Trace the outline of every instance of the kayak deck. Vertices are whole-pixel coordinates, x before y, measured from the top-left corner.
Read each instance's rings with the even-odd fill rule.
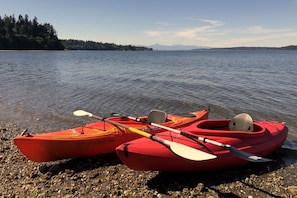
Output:
[[[166,131],[157,134],[158,137],[186,145],[217,156],[217,158],[203,161],[195,161],[186,159],[174,154],[168,147],[157,142],[142,138],[128,142],[117,147],[116,150],[119,157],[129,168],[140,171],[202,171],[223,169],[242,165],[248,163],[248,161],[242,159],[232,153],[227,149],[205,142],[196,140],[195,141],[173,132]],[[288,129],[282,122],[268,121],[254,121],[254,132],[232,131],[226,128],[230,120],[201,120],[187,127],[182,128],[181,130],[195,135],[222,143],[231,145],[239,150],[254,154],[254,155],[265,156],[274,151],[282,145],[286,138],[288,133]]]
[[[70,129],[53,132],[42,133],[38,134],[30,134],[30,133],[18,136],[14,138],[14,142],[21,152],[29,159],[33,161],[40,162],[55,161],[55,160],[102,154],[114,152],[116,147],[121,144],[141,137],[141,136],[121,127],[118,127],[104,121],[99,121],[92,123],[90,123],[82,127],[78,127]],[[168,114],[166,123],[162,123],[162,125],[175,128],[189,125],[198,120],[208,118],[208,110],[203,110],[201,111],[193,112],[191,116],[180,116]],[[158,133],[165,130],[163,130],[145,123],[138,122],[125,117],[109,117],[110,120],[151,133]],[[139,118],[142,119],[147,119],[146,115]]]

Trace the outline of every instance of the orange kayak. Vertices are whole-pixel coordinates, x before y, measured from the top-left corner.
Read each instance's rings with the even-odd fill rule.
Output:
[[[29,133],[18,136],[13,139],[15,144],[24,155],[29,159],[36,162],[45,162],[63,159],[110,153],[115,152],[115,148],[121,144],[141,137],[141,136],[126,129],[115,126],[107,122],[101,120],[96,122],[88,124],[84,126],[60,131],[37,134],[29,134]],[[199,120],[208,119],[208,110],[201,110],[203,111],[192,112],[188,116],[184,116],[168,114],[165,122],[159,124],[173,128],[185,127]],[[164,130],[145,123],[135,121],[126,117],[110,117],[109,120],[120,123],[124,125],[148,132],[149,133],[158,133],[164,131]],[[147,115],[139,118],[142,119],[148,119]]]

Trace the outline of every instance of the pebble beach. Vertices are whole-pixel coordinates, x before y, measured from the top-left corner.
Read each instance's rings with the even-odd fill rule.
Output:
[[[206,197],[210,198],[225,197],[245,197],[250,198],[255,197],[277,197],[292,198],[297,197],[297,171],[296,152],[280,149],[268,156],[276,161],[265,163],[250,163],[244,166],[232,169],[204,172],[168,172],[150,171],[144,172],[131,170],[122,164],[115,153],[74,159],[67,159],[53,162],[39,163],[28,160],[18,149],[13,142],[14,134],[21,134],[25,129],[20,127],[13,123],[0,124],[0,168],[1,172],[0,189],[0,197],[88,197],[154,197],[158,198],[177,197]]]

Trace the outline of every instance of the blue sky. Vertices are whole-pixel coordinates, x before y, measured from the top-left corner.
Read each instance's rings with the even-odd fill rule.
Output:
[[[48,1],[36,0],[1,0],[0,15],[13,15],[17,18],[19,14],[23,15],[27,14],[31,20],[36,16],[39,23],[50,23],[56,30],[60,39],[73,39],[88,40],[126,45],[128,44],[140,46],[146,46],[154,44],[169,45],[183,45],[217,47],[252,46],[258,46],[277,47],[289,45],[297,45],[297,0],[178,0],[68,0],[52,0]]]

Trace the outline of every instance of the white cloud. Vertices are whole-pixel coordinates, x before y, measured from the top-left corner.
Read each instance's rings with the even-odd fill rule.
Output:
[[[168,30],[170,31],[162,30],[146,31],[145,34],[150,37],[158,37],[162,36],[177,37],[181,37],[187,39],[195,39],[200,35],[208,33],[218,33],[218,30],[216,29],[215,28],[223,25],[224,23],[220,21],[216,20],[200,19],[194,19],[206,23],[207,23],[207,25],[197,26],[199,27],[187,28],[181,28],[177,30]],[[165,25],[163,24],[169,24],[167,23],[157,23],[163,26]],[[191,20],[195,20],[193,19],[188,19]]]
[[[271,34],[265,35],[267,34],[260,35],[255,36],[257,35],[238,36],[236,39],[235,37],[225,38],[221,39],[216,42],[214,42],[210,43],[210,46],[217,47],[235,47],[240,46],[267,47],[280,47],[282,46],[294,44],[289,41],[285,45],[283,41],[289,38],[296,38],[297,36],[297,32],[289,32],[287,33],[281,34],[277,33]]]
[[[292,30],[288,29],[273,29],[265,28],[261,26],[254,26],[252,27],[248,27],[246,30],[247,33],[254,34],[261,34],[276,33],[288,32]]]
[[[281,29],[271,28],[267,28],[263,26],[259,25],[247,27],[241,27],[231,28],[225,27],[225,23],[218,20],[202,19],[188,18],[187,20],[194,21],[200,23],[194,27],[183,27],[177,28],[177,24],[173,27],[175,28],[171,30],[169,26],[165,27],[163,23],[162,29],[149,31],[145,32],[146,35],[152,39],[157,41],[162,44],[171,44],[175,43],[186,44],[201,46],[226,47],[243,46],[281,46],[281,44],[277,45],[288,38],[295,40],[297,40],[293,37],[297,37],[297,33],[291,29],[287,28]]]
[[[210,24],[215,27],[221,26],[225,24],[221,21],[217,20],[202,19],[200,19],[200,20],[202,21]]]
[[[145,34],[150,37],[160,37],[167,36],[173,33],[169,31],[146,31]]]
[[[190,39],[195,39],[196,36],[197,38],[197,34],[202,33],[213,31],[212,29],[211,31],[211,27],[207,26],[200,26],[202,27],[191,28],[179,31],[175,33],[174,34],[178,37],[182,37]]]
[[[187,20],[200,22],[204,22],[210,24],[214,26],[220,26],[224,24],[222,21],[216,20],[207,19],[197,18],[187,18]]]

